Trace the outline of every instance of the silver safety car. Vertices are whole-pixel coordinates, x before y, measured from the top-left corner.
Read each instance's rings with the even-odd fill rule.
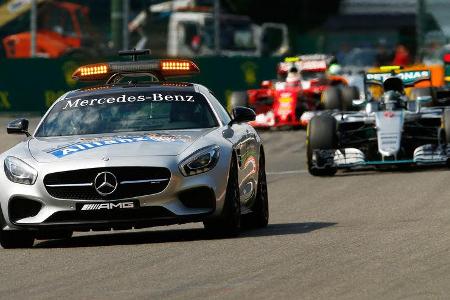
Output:
[[[200,70],[190,61],[171,59],[106,63],[82,66],[72,76],[81,81],[106,80],[106,84],[70,91],[57,100],[44,116],[33,134],[28,134],[28,121],[24,119],[15,120],[8,125],[8,134],[27,134],[27,139],[0,155],[4,168],[0,175],[0,243],[4,248],[31,247],[36,239],[66,238],[76,231],[126,229],[194,222],[203,222],[207,230],[229,236],[237,234],[242,224],[255,227],[267,226],[269,214],[263,145],[257,133],[247,122],[255,119],[255,113],[249,108],[235,107],[232,117],[208,89],[198,84],[163,81],[166,77],[195,74]],[[123,53],[135,56],[146,51],[132,51]]]
[[[338,169],[356,169],[361,168],[406,165],[424,165],[447,164],[449,160],[450,126],[450,110],[444,106],[431,106],[432,96],[420,96],[413,100],[408,98],[404,88],[430,79],[430,72],[426,70],[400,70],[396,68],[388,72],[366,74],[366,85],[373,84],[381,85],[383,92],[379,100],[367,95],[366,100],[355,99],[354,104],[363,108],[356,111],[331,111],[325,112],[312,118],[307,131],[307,155],[308,169],[311,174],[317,176],[327,176],[334,175]]]

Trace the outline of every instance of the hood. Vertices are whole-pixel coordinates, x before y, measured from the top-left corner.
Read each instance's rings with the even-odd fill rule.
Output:
[[[158,132],[115,134],[75,136],[71,137],[39,137],[30,139],[28,143],[29,150],[32,156],[39,162],[48,162],[68,160],[98,159],[116,157],[168,156],[175,156],[181,153],[199,138],[209,133],[212,129],[200,129],[196,130],[164,131]]]

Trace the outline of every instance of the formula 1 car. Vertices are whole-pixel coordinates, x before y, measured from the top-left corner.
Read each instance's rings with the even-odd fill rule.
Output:
[[[79,67],[72,76],[79,81],[106,81],[106,84],[70,91],[57,100],[44,116],[33,135],[28,134],[28,120],[22,119],[11,122],[7,129],[10,134],[26,134],[28,139],[0,155],[5,170],[0,173],[0,243],[4,248],[31,247],[35,239],[70,237],[73,231],[125,229],[193,222],[203,222],[206,229],[221,235],[230,236],[238,234],[241,224],[241,214],[246,225],[253,227],[267,226],[269,216],[263,145],[257,133],[247,122],[254,120],[255,114],[250,108],[236,107],[232,118],[208,89],[198,84],[164,81],[166,77],[191,75],[200,71],[192,61],[170,59],[141,61],[101,63]],[[135,56],[149,52],[140,50],[121,53]]]
[[[355,112],[349,111],[330,111],[314,116],[309,123],[307,131],[307,160],[309,173],[316,176],[330,176],[335,174],[338,169],[352,169],[371,166],[378,167],[389,165],[422,165],[445,164],[449,161],[450,125],[450,111],[448,107],[425,107],[431,100],[431,96],[421,96],[412,101],[407,98],[404,92],[404,87],[430,79],[430,72],[425,70],[417,71],[410,70],[406,71],[396,71],[366,74],[366,84],[376,84],[382,86],[383,92],[380,99],[372,99],[359,103],[365,109]]]
[[[231,96],[231,106],[248,106],[255,110],[257,115],[256,120],[250,124],[258,128],[268,128],[286,126],[305,126],[309,120],[310,112],[326,108],[330,109],[335,108],[336,103],[341,103],[340,98],[346,99],[345,103],[350,103],[354,99],[359,98],[359,92],[353,88],[347,86],[347,82],[343,77],[331,75],[327,73],[327,67],[332,57],[325,55],[304,55],[296,57],[286,58],[285,61],[280,63],[278,67],[278,80],[267,81],[263,81],[260,89],[250,90],[243,92],[234,92]]]

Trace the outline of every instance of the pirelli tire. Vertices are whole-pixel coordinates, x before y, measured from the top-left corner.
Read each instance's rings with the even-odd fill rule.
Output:
[[[442,141],[448,145],[449,143],[450,145],[450,109],[446,109],[444,112],[443,117],[443,122],[442,126],[444,130],[444,141]]]
[[[248,96],[246,91],[235,91],[231,93],[230,100],[230,110],[231,110],[239,106],[246,107],[248,107],[249,103],[249,101]]]
[[[342,106],[342,98],[341,93],[338,86],[330,86],[322,93],[321,100],[324,109],[327,110],[341,110]]]
[[[314,168],[312,158],[314,150],[330,150],[337,149],[338,144],[337,129],[337,122],[335,118],[329,114],[322,114],[312,118],[309,123],[307,129],[307,164],[309,173],[314,176],[333,176],[338,170],[334,167]]]
[[[342,103],[340,104],[342,105],[341,109],[344,111],[350,111],[354,109],[353,104],[353,100],[358,99],[360,98],[360,94],[358,88],[354,86],[342,86],[340,90],[341,94]]]
[[[450,142],[450,109],[446,109],[443,113],[442,124],[443,132],[442,143],[444,143],[448,149]],[[450,158],[448,158],[447,161],[447,166],[450,167]]]

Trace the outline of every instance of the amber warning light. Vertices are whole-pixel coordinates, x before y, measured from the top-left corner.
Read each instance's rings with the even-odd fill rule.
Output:
[[[124,75],[129,74],[135,74],[150,73],[163,80],[167,77],[186,76],[193,75],[199,73],[200,71],[197,65],[193,62],[189,60],[183,60],[165,59],[163,60],[155,60],[131,62],[116,62],[87,65],[79,67],[72,75],[73,79],[80,81],[94,81],[107,80],[116,74],[120,74]]]

